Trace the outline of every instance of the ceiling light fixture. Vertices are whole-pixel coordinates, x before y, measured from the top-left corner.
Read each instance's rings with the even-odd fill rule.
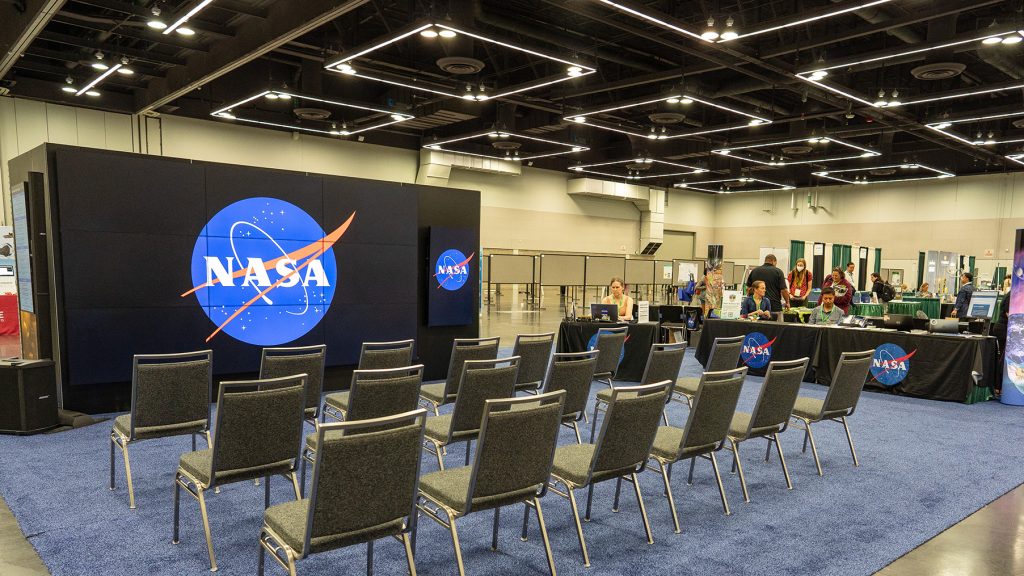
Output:
[[[1024,153],[1019,153],[1017,154],[1011,154],[1006,156],[1006,158],[1014,162],[1024,165]]]
[[[1014,35],[1007,36],[1002,39],[1001,44],[1006,45],[1011,45],[1019,43],[1024,39],[1024,33],[1020,32],[1018,34]]]
[[[583,123],[594,120],[590,125],[599,128],[624,134],[642,137],[650,137],[647,133],[641,132],[642,128],[630,129],[619,124],[615,125],[604,123],[597,119],[588,117],[615,111],[661,103],[690,105],[695,102],[748,118],[749,120],[717,127],[672,133],[659,134],[658,139],[671,139],[732,130],[761,125],[770,124],[771,120],[744,111],[686,94],[671,94],[652,98],[642,98],[611,106],[577,112],[565,117],[564,120],[579,123]]]
[[[523,155],[517,150],[512,157],[499,156],[460,150],[444,146],[478,138],[488,137],[496,131],[492,129],[488,129],[440,141],[432,141],[424,146],[425,148],[452,153],[498,160],[535,160],[540,158],[556,156],[589,150],[589,148],[584,146],[517,133],[503,130],[498,132],[499,138],[514,138],[518,140],[528,140],[532,142],[538,142],[566,149],[553,152],[544,151],[533,154]]]
[[[669,23],[670,17],[663,15],[653,15],[646,12],[647,8],[641,8],[625,0],[599,0],[603,3],[615,9],[655,24],[664,28],[683,34],[692,38],[704,40],[703,36],[679,25]]]
[[[864,185],[868,184],[912,181],[951,178],[955,174],[917,163],[909,164],[861,167],[846,169],[832,169],[828,171],[813,172],[812,175],[848,184]],[[860,174],[864,172],[890,169],[921,170],[931,173],[916,177],[904,176],[893,178],[878,180],[870,180],[868,175]],[[853,176],[843,176],[853,172]]]
[[[735,192],[761,192],[794,189],[794,186],[778,183],[757,178],[746,177],[742,178],[736,178],[720,179],[691,182],[683,182],[675,184],[674,187],[700,191],[711,193],[725,193],[724,184],[730,182],[741,181],[745,183],[759,183],[765,185],[755,188],[738,190]],[[707,185],[720,184],[719,188]]]
[[[420,35],[426,38],[435,38],[439,36],[438,32],[432,28],[428,28],[421,31]]]
[[[715,21],[713,17],[710,17],[707,22],[707,28],[700,36],[703,40],[711,42],[719,38],[719,34],[714,28]]]
[[[862,2],[849,6],[844,6],[836,10],[828,10],[825,8],[823,13],[793,21],[775,25],[769,25],[763,28],[753,30],[747,33],[739,34],[734,38],[726,38],[724,33],[720,42],[749,37],[788,28],[802,25],[819,20],[829,18],[846,13],[851,12],[886,3],[892,0],[873,0],[866,2]]]
[[[167,24],[159,19],[161,12],[159,5],[155,5],[151,8],[151,12],[153,16],[147,23],[148,27],[155,30],[162,30],[167,28]]]
[[[256,124],[330,135],[347,135],[360,133],[397,123],[413,119],[413,115],[386,109],[378,108],[360,103],[344,102],[282,90],[264,90],[254,95],[222,107],[210,113],[214,117]],[[371,120],[367,123],[360,125],[355,129],[350,129],[344,122],[342,133],[337,131],[336,124],[332,124],[334,130],[317,128],[312,126],[288,124],[243,117],[240,107],[250,102],[264,97],[271,99],[294,99],[298,101],[311,101],[345,108],[365,111],[384,116],[384,118]]]
[[[180,26],[174,31],[178,34],[184,36],[193,36],[196,32],[192,28],[185,26]]]
[[[98,97],[102,94],[101,93],[95,90],[89,90],[85,92],[85,95],[92,97]]]
[[[573,169],[575,170],[616,179],[624,178],[638,180],[675,177],[703,173],[707,172],[707,169],[686,164],[655,159],[645,156],[629,159],[578,165]],[[633,164],[649,164],[653,166],[667,166],[668,172],[650,173],[639,174],[627,169],[627,174],[604,171],[594,169],[615,166],[627,166]]]
[[[733,28],[734,22],[733,18],[730,16],[726,21],[726,29],[720,34],[721,41],[730,41],[735,39],[739,37],[739,33]]]
[[[60,89],[65,92],[72,93],[77,92],[77,89],[73,87],[74,79],[70,76],[65,77],[65,85]]]
[[[988,122],[994,120],[1008,118],[1020,117],[1024,118],[1024,109],[1012,112],[1004,113],[958,119],[944,119],[940,122],[926,123],[925,126],[930,129],[939,132],[943,135],[970,145],[982,145],[1005,144],[1011,143],[1024,142],[1024,137],[1003,139],[1005,140],[996,139],[990,136],[991,143],[983,140],[979,131],[975,139],[971,139],[950,129],[954,126],[960,124],[971,124],[981,122]]]
[[[81,96],[82,94],[86,94],[90,96],[100,96],[99,92],[91,90],[106,78],[118,70],[122,65],[118,63],[103,72],[87,84],[82,88],[76,92],[76,96]],[[96,92],[94,94],[89,92]]]
[[[162,34],[167,35],[175,31],[186,23],[194,16],[212,2],[214,0],[202,0],[184,15],[172,24],[163,30]],[[182,32],[183,35],[190,35],[196,33],[192,30],[188,29],[191,34]]]
[[[741,153],[737,154],[737,150],[754,150],[763,148],[783,146],[788,144],[805,143],[809,140],[804,138],[739,146],[733,146],[721,149],[713,149],[712,153],[731,156],[745,161],[772,166],[783,166],[833,161],[881,155],[880,153],[858,145],[829,136],[817,138],[817,143],[822,144],[833,143],[850,149],[850,152],[824,158],[819,157],[801,160],[787,160],[781,156],[771,156],[769,160],[764,160],[756,156]]]

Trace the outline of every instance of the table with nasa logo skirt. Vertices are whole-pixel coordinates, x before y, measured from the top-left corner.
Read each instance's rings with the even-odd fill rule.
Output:
[[[627,337],[622,356],[616,376],[616,380],[635,382],[641,381],[652,345],[656,342],[660,326],[656,322],[642,323],[580,322],[562,321],[558,331],[557,352],[580,352],[590,349],[592,338],[596,343],[596,335],[599,329],[627,326]]]
[[[808,357],[810,360],[805,380],[811,378],[817,362],[818,341],[822,332],[818,327],[799,323],[785,323],[766,321],[707,319],[701,337],[696,349],[695,356],[702,366],[706,366],[714,340],[721,337],[744,336],[744,344],[739,363],[748,367],[748,374],[762,376],[767,372],[768,363],[773,360],[785,361]]]
[[[992,337],[968,337],[956,335],[917,334],[850,328],[823,328],[818,350],[817,383],[828,385],[831,381],[833,372],[843,352],[876,350],[866,388],[881,389],[905,395],[932,399],[971,403],[987,399],[996,377],[996,339]],[[977,387],[972,376],[972,371],[981,374]]]

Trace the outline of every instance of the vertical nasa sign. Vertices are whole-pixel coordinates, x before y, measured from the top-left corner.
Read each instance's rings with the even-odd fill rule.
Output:
[[[1016,233],[1012,270],[1011,291],[1004,297],[1009,299],[1008,319],[1001,400],[1002,404],[1024,406],[1024,229],[1018,229]]]
[[[476,235],[472,230],[431,227],[429,233],[429,250],[427,282],[428,304],[428,326],[460,326],[472,324],[476,310],[477,284],[479,280],[479,259],[477,258]]]

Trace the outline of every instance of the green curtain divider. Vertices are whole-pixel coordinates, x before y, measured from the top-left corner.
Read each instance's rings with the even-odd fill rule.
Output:
[[[840,262],[838,265],[845,270],[846,264],[852,260],[852,245],[842,245],[842,252]]]
[[[1002,283],[1007,271],[1006,267],[1002,266],[997,266],[994,272],[992,281],[994,286],[998,289],[1001,289]]]
[[[924,281],[925,256],[926,256],[925,252],[919,252],[917,282],[917,286],[920,287]]]
[[[791,262],[791,267],[794,266],[797,259],[804,258],[805,250],[805,242],[801,241],[791,240],[790,258]]]
[[[843,246],[840,244],[833,244],[831,265],[825,272],[826,277],[831,271],[831,270],[837,267],[844,268],[845,261],[843,261]]]
[[[881,268],[881,256],[882,252],[881,248],[875,248],[874,268],[873,271],[880,274]],[[886,280],[887,281],[890,279],[886,278]]]
[[[968,261],[968,268],[975,279],[974,283],[976,286],[978,281],[977,274],[977,270],[975,266],[976,256],[969,256]]]

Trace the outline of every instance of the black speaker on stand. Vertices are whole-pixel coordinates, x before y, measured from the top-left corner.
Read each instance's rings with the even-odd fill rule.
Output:
[[[0,433],[17,434],[33,434],[59,427],[56,381],[54,362],[50,360],[27,360],[0,363]]]

